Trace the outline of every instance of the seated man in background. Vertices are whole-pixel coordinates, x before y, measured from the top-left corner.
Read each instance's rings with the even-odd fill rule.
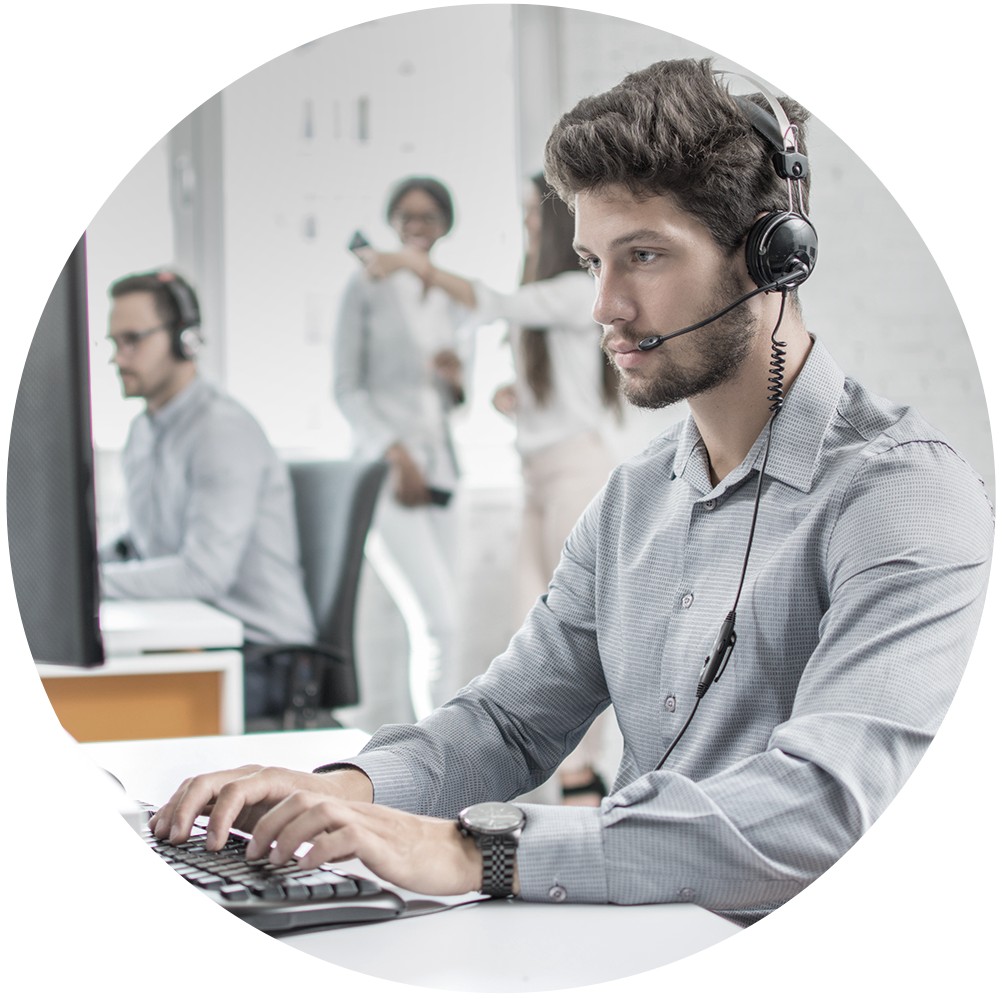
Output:
[[[981,482],[945,440],[913,411],[877,397],[844,372],[805,324],[796,293],[817,260],[805,179],[804,108],[769,96],[732,97],[706,61],[659,62],[562,116],[547,144],[545,176],[576,214],[575,248],[595,282],[594,316],[629,401],[651,409],[687,398],[692,415],[616,469],[573,529],[548,590],[490,669],[419,724],[382,727],[358,756],[324,765],[314,773],[250,766],[189,779],[150,821],[155,835],[181,843],[198,813],[210,813],[206,846],[221,848],[231,826],[254,833],[246,856],[282,864],[305,842],[312,845],[300,866],[358,856],[374,873],[413,891],[445,894],[478,890],[540,902],[696,902],[748,925],[800,891],[844,854],[883,812],[934,737],[961,677],[982,611],[993,535],[992,510]],[[610,794],[595,808],[508,803],[548,778],[610,703],[625,739],[621,767]]]
[[[123,456],[128,515],[128,533],[101,549],[101,587],[104,598],[201,600],[241,620],[247,642],[246,715],[271,715],[282,706],[269,704],[281,691],[269,695],[264,677],[252,667],[254,644],[311,644],[316,632],[304,589],[290,477],[256,421],[245,408],[197,376],[195,356],[200,345],[198,301],[188,283],[169,271],[130,275],[112,284],[109,334],[125,397],[145,398],[147,409],[132,422]]]

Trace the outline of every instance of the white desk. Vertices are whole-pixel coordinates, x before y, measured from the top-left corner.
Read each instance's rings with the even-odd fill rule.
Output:
[[[739,927],[693,904],[670,904],[629,907],[543,904],[506,901],[484,903],[383,924],[338,928],[281,937],[287,945],[334,964],[383,979],[425,987],[486,992],[518,992],[568,988],[606,982],[669,964],[734,935]],[[307,770],[358,751],[368,737],[356,730],[316,731],[89,744],[83,748],[96,763],[115,774],[134,797],[159,804],[166,800],[180,781],[196,773],[256,762]],[[356,862],[347,867],[363,870]]]
[[[162,601],[110,600],[101,603],[100,622],[106,657],[104,665],[87,669],[39,664],[38,673],[44,680],[67,679],[77,685],[99,678],[152,677],[170,675],[214,674],[218,676],[218,730],[226,734],[242,734],[244,725],[242,644],[243,628],[239,620],[198,601],[190,600]],[[58,707],[57,685],[47,685],[54,704]]]

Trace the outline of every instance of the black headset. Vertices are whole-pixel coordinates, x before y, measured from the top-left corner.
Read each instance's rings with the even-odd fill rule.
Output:
[[[185,281],[172,272],[164,270],[156,273],[156,277],[169,295],[177,310],[178,319],[171,327],[171,351],[178,360],[194,360],[203,343],[203,339],[200,329],[201,317],[198,303],[193,291]]]
[[[773,284],[790,289],[796,287],[808,278],[815,266],[818,253],[818,237],[814,226],[804,214],[802,183],[809,173],[808,158],[797,151],[797,128],[790,124],[778,101],[757,81],[753,81],[770,104],[773,115],[746,97],[734,96],[734,100],[749,117],[751,126],[772,148],[772,163],[778,176],[788,181],[789,211],[773,211],[755,222],[748,233],[746,245],[746,261],[749,273],[758,288]],[[799,208],[795,207],[793,187],[797,187]],[[804,276],[787,279],[804,271]]]

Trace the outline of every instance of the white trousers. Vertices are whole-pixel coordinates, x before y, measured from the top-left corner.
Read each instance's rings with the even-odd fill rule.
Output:
[[[431,505],[407,508],[397,502],[388,483],[380,497],[366,545],[366,556],[402,615],[406,625],[409,643],[409,686],[415,717],[420,719],[449,698],[457,690],[458,665],[459,613],[455,566],[457,523],[455,499],[446,507]]]

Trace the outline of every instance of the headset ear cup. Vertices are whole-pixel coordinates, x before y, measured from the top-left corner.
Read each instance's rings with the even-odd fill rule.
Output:
[[[182,360],[195,360],[203,342],[199,327],[189,327],[180,332],[174,340],[175,355]]]
[[[798,270],[805,269],[806,275],[787,285],[788,288],[796,287],[805,281],[814,268],[818,253],[818,239],[814,226],[803,216],[795,213],[774,211],[756,221],[747,236],[745,253],[748,272],[758,288],[777,282]]]

